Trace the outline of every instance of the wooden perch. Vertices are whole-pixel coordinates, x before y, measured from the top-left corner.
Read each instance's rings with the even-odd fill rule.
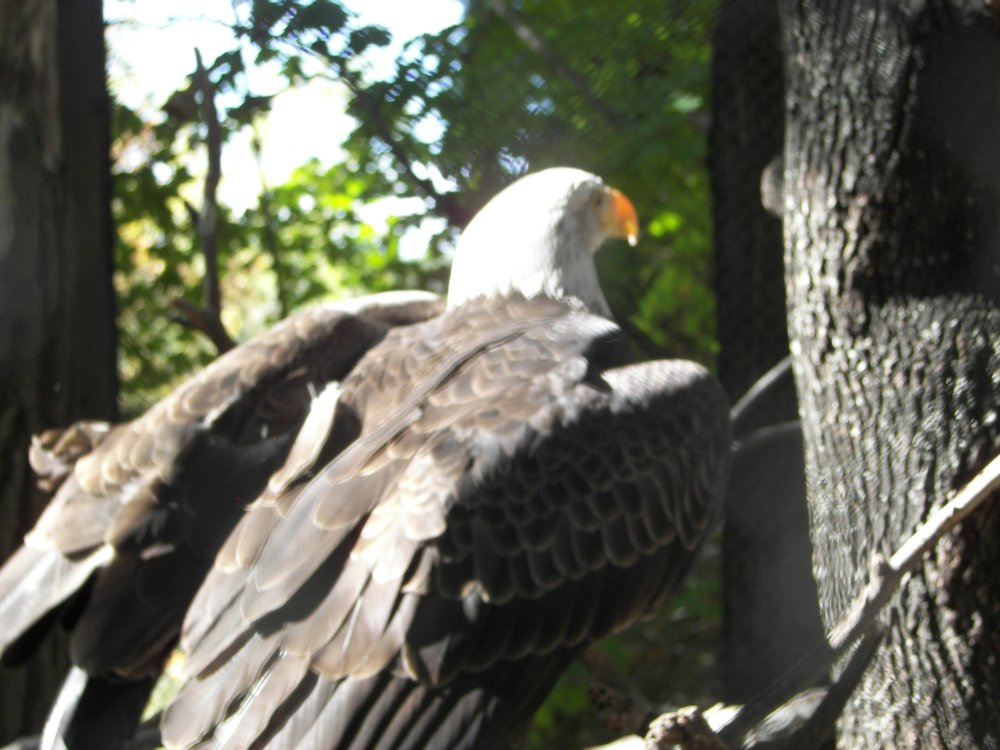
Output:
[[[652,723],[645,739],[645,747],[649,750],[670,750],[676,746],[689,750],[730,750],[713,730],[698,707],[687,707],[660,716]]]
[[[852,608],[830,635],[830,645],[836,654],[841,653],[857,639],[872,629],[878,612],[890,601],[905,575],[913,571],[926,553],[936,545],[938,541],[977,509],[982,502],[1000,487],[1000,454],[998,454],[964,487],[948,502],[930,516],[897,550],[888,560],[876,555],[871,577],[867,586]]]
[[[798,750],[817,746],[833,723],[860,679],[881,638],[878,620],[879,613],[892,599],[904,578],[918,566],[926,553],[1000,488],[1000,455],[997,455],[966,485],[913,532],[889,559],[876,555],[869,581],[847,614],[829,634],[827,648],[816,658],[807,659],[780,682],[782,689],[769,690],[762,698],[742,706],[702,712],[692,706],[665,714],[654,721],[646,738],[646,747],[652,750],[667,747],[667,738],[685,750],[699,750],[727,748],[784,748]],[[808,713],[802,716],[797,732],[779,742],[761,740],[765,719],[787,709],[791,712],[802,695],[798,691],[816,677],[828,671],[835,661],[860,640],[860,645],[837,680]],[[722,718],[711,722],[706,719],[713,711]]]

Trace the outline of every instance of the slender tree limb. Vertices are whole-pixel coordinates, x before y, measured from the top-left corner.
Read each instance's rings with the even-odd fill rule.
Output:
[[[286,273],[282,262],[271,202],[271,193],[263,170],[262,147],[259,133],[255,123],[253,127],[253,135],[251,139],[251,144],[257,167],[261,186],[261,191],[259,199],[259,209],[261,213],[263,222],[263,245],[265,250],[271,257],[276,280],[276,288],[280,317],[284,318],[288,313],[289,309],[288,295],[285,287],[286,281]]]
[[[878,613],[892,598],[905,575],[913,571],[928,551],[933,548],[942,537],[953,529],[979,507],[983,501],[1000,488],[1000,454],[998,454],[967,484],[948,502],[930,516],[897,550],[888,560],[877,555],[868,585],[851,610],[830,635],[830,645],[835,652],[839,653],[872,628]]]
[[[226,330],[219,316],[214,314],[210,311],[192,304],[182,299],[176,299],[170,302],[170,307],[173,312],[171,319],[185,327],[202,333],[212,342],[220,354],[230,350],[234,347],[235,343]]]
[[[435,204],[436,209],[452,226],[463,228],[471,218],[471,213],[456,193],[443,193],[437,190],[431,180],[419,177],[413,169],[413,161],[384,115],[379,102],[360,82],[354,74],[342,69],[337,76],[348,88],[358,105],[365,113],[365,122],[374,129],[376,135],[388,148],[404,180]]]
[[[818,750],[833,736],[836,722],[864,674],[884,636],[884,628],[877,627],[864,636],[842,672],[829,688],[808,690],[794,697],[764,719],[750,736],[746,737],[740,745],[741,750]],[[724,732],[719,732],[723,739],[728,739]]]
[[[789,354],[781,360],[766,372],[745,392],[731,409],[731,417],[733,424],[734,432],[738,433],[744,419],[752,406],[765,396],[791,372],[791,358]]]
[[[178,299],[171,302],[170,306],[174,313],[171,318],[185,327],[205,334],[213,343],[220,354],[234,347],[235,342],[226,330],[221,318],[221,298],[219,274],[217,231],[218,217],[217,191],[221,175],[222,130],[214,100],[214,90],[203,63],[200,52],[195,49],[196,69],[193,79],[193,87],[201,96],[201,115],[207,126],[206,144],[208,155],[208,166],[203,193],[203,204],[200,211],[184,200],[185,209],[198,237],[205,259],[204,298],[204,308],[198,308],[183,300]]]
[[[222,130],[214,100],[215,93],[200,53],[196,48],[196,70],[194,78],[195,86],[201,95],[201,113],[207,129],[206,143],[208,155],[208,167],[204,187],[202,208],[196,225],[205,258],[206,268],[204,285],[206,309],[218,315],[221,310],[221,299],[219,279],[217,232],[218,213],[217,190],[221,175]]]
[[[778,439],[784,439],[801,431],[801,424],[799,420],[791,420],[784,422],[765,426],[754,430],[733,443],[733,450],[736,454],[741,450]]]
[[[691,707],[660,716],[652,725],[646,741],[650,750],[668,746],[662,737],[667,736],[686,750],[734,747],[763,749],[804,750],[819,745],[860,680],[882,637],[878,622],[880,612],[896,593],[904,577],[918,566],[926,553],[1000,488],[1000,455],[997,455],[967,484],[911,534],[889,559],[876,556],[869,582],[847,614],[828,636],[828,648],[816,651],[805,659],[774,687],[744,706],[726,707],[716,715],[723,717],[712,726],[705,719],[715,708],[703,715]],[[789,696],[831,668],[835,660],[860,640],[860,644],[839,677],[811,712],[804,714],[792,737],[775,743],[761,740],[761,729],[770,718],[784,710],[795,711],[799,695]],[[705,727],[710,727],[713,735],[705,736]],[[713,736],[722,744],[711,745]]]
[[[297,43],[289,45],[300,54],[320,60],[333,70],[332,78],[346,86],[364,115],[364,122],[374,130],[374,134],[388,148],[402,179],[418,193],[431,201],[435,207],[435,211],[453,227],[464,228],[472,216],[472,212],[463,203],[458,192],[443,193],[436,189],[432,181],[418,176],[413,167],[414,160],[407,151],[401,139],[383,113],[380,101],[370,93],[363,84],[359,75],[349,70],[342,64],[308,46]]]
[[[490,0],[490,6],[497,15],[504,20],[527,47],[541,58],[549,68],[572,84],[583,99],[612,127],[617,130],[623,129],[625,123],[623,118],[604,103],[594,92],[585,77],[573,70],[549,44],[538,34],[503,0]]]

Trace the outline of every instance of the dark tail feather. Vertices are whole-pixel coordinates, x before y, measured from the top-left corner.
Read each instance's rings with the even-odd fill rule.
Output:
[[[89,676],[81,669],[73,667],[65,680],[46,722],[39,750],[125,750],[132,747],[132,741],[138,727],[140,718],[154,684],[155,678],[128,681],[114,678]]]
[[[384,672],[362,679],[348,678],[334,683],[312,675],[303,682],[302,691],[272,716],[271,733],[261,738],[257,746],[275,750],[501,750],[517,744],[529,725],[532,715],[578,650],[574,648],[512,662],[499,662],[485,672],[460,674],[449,684],[435,688]]]

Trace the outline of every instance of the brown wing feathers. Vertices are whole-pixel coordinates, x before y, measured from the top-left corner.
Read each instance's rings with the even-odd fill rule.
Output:
[[[39,439],[31,458],[56,496],[16,556],[0,572],[0,649],[18,653],[73,603],[73,658],[90,670],[134,677],[157,671],[184,609],[187,682],[161,722],[166,746],[324,750],[501,748],[517,737],[561,671],[584,646],[642,616],[678,583],[710,525],[728,453],[728,414],[722,391],[700,367],[679,361],[635,365],[619,328],[585,309],[607,311],[590,256],[607,236],[636,237],[638,221],[628,200],[585,172],[561,167],[520,180],[477,215],[460,242],[449,293],[463,304],[443,314],[428,294],[383,295],[300,314],[226,355],[134,422],[112,429],[96,424]],[[134,717],[146,687],[125,694]],[[213,555],[215,565],[191,600]],[[73,722],[74,708],[57,720]]]
[[[110,430],[90,422],[40,437],[33,446],[32,459],[50,485],[59,486],[53,500],[26,539],[26,544],[0,572],[0,615],[5,623],[0,639],[6,661],[18,656],[8,646],[91,581],[89,602],[80,609],[73,638],[74,656],[95,671],[113,670],[127,675],[152,667],[176,632],[187,603],[215,551],[241,513],[242,505],[257,495],[288,449],[290,432],[298,428],[309,404],[309,388],[344,376],[363,353],[393,324],[414,322],[439,312],[438,303],[428,295],[408,300],[377,295],[348,305],[318,307],[302,312],[219,359],[139,419]],[[30,580],[21,572],[30,566]]]
[[[649,609],[683,574],[712,514],[727,450],[726,406],[720,391],[700,367],[662,363],[594,371],[594,362],[621,360],[620,332],[609,323],[549,301],[511,302],[501,322],[484,304],[387,337],[344,384],[339,405],[361,420],[359,439],[300,489],[286,517],[270,509],[251,512],[233,537],[241,538],[257,512],[267,513],[254,554],[224,557],[226,569],[211,574],[198,598],[227,602],[208,624],[193,607],[187,634],[190,683],[164,721],[167,746],[184,746],[232,713],[276,713],[263,737],[276,732],[272,747],[483,747],[484,736],[501,737],[521,726],[538,702],[497,697],[507,689],[532,696],[537,674],[555,676],[584,643],[622,627]],[[215,693],[224,712],[206,716],[200,696]],[[420,745],[437,732],[443,744]],[[366,705],[363,723],[352,711]],[[216,741],[229,735],[219,727]]]

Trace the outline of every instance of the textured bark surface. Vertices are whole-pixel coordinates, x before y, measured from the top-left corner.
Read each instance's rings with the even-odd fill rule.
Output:
[[[1000,39],[993,11],[943,2],[893,4],[788,2],[782,2],[788,95],[785,165],[786,278],[791,342],[804,431],[815,570],[827,626],[838,620],[866,579],[872,555],[896,546],[946,495],[977,471],[1000,445],[1000,224],[997,209],[1000,193]],[[890,632],[841,719],[838,742],[842,748],[1000,748],[1000,515],[994,501],[943,544],[904,586],[885,619]]]
[[[111,282],[108,147],[108,108],[104,82],[103,25],[100,0],[0,0],[0,557],[7,558],[37,514],[43,500],[36,491],[26,457],[30,434],[83,417],[112,417],[116,396],[114,309]],[[53,642],[26,668],[0,672],[0,742],[40,727],[50,696],[62,678],[65,665],[64,648]]]
[[[715,235],[715,282],[720,346],[719,375],[733,403],[788,352],[781,221],[764,210],[760,192],[761,173],[783,148],[784,95],[780,30],[775,0],[731,0],[723,3],[714,36],[710,153]],[[732,702],[748,701],[784,674],[802,655],[824,641],[811,565],[801,437],[792,430],[781,430],[756,439],[735,455],[726,501],[723,543],[723,644],[720,662],[721,699]],[[738,426],[737,440],[744,440],[755,430],[798,418],[792,378],[786,378],[752,408]]]

